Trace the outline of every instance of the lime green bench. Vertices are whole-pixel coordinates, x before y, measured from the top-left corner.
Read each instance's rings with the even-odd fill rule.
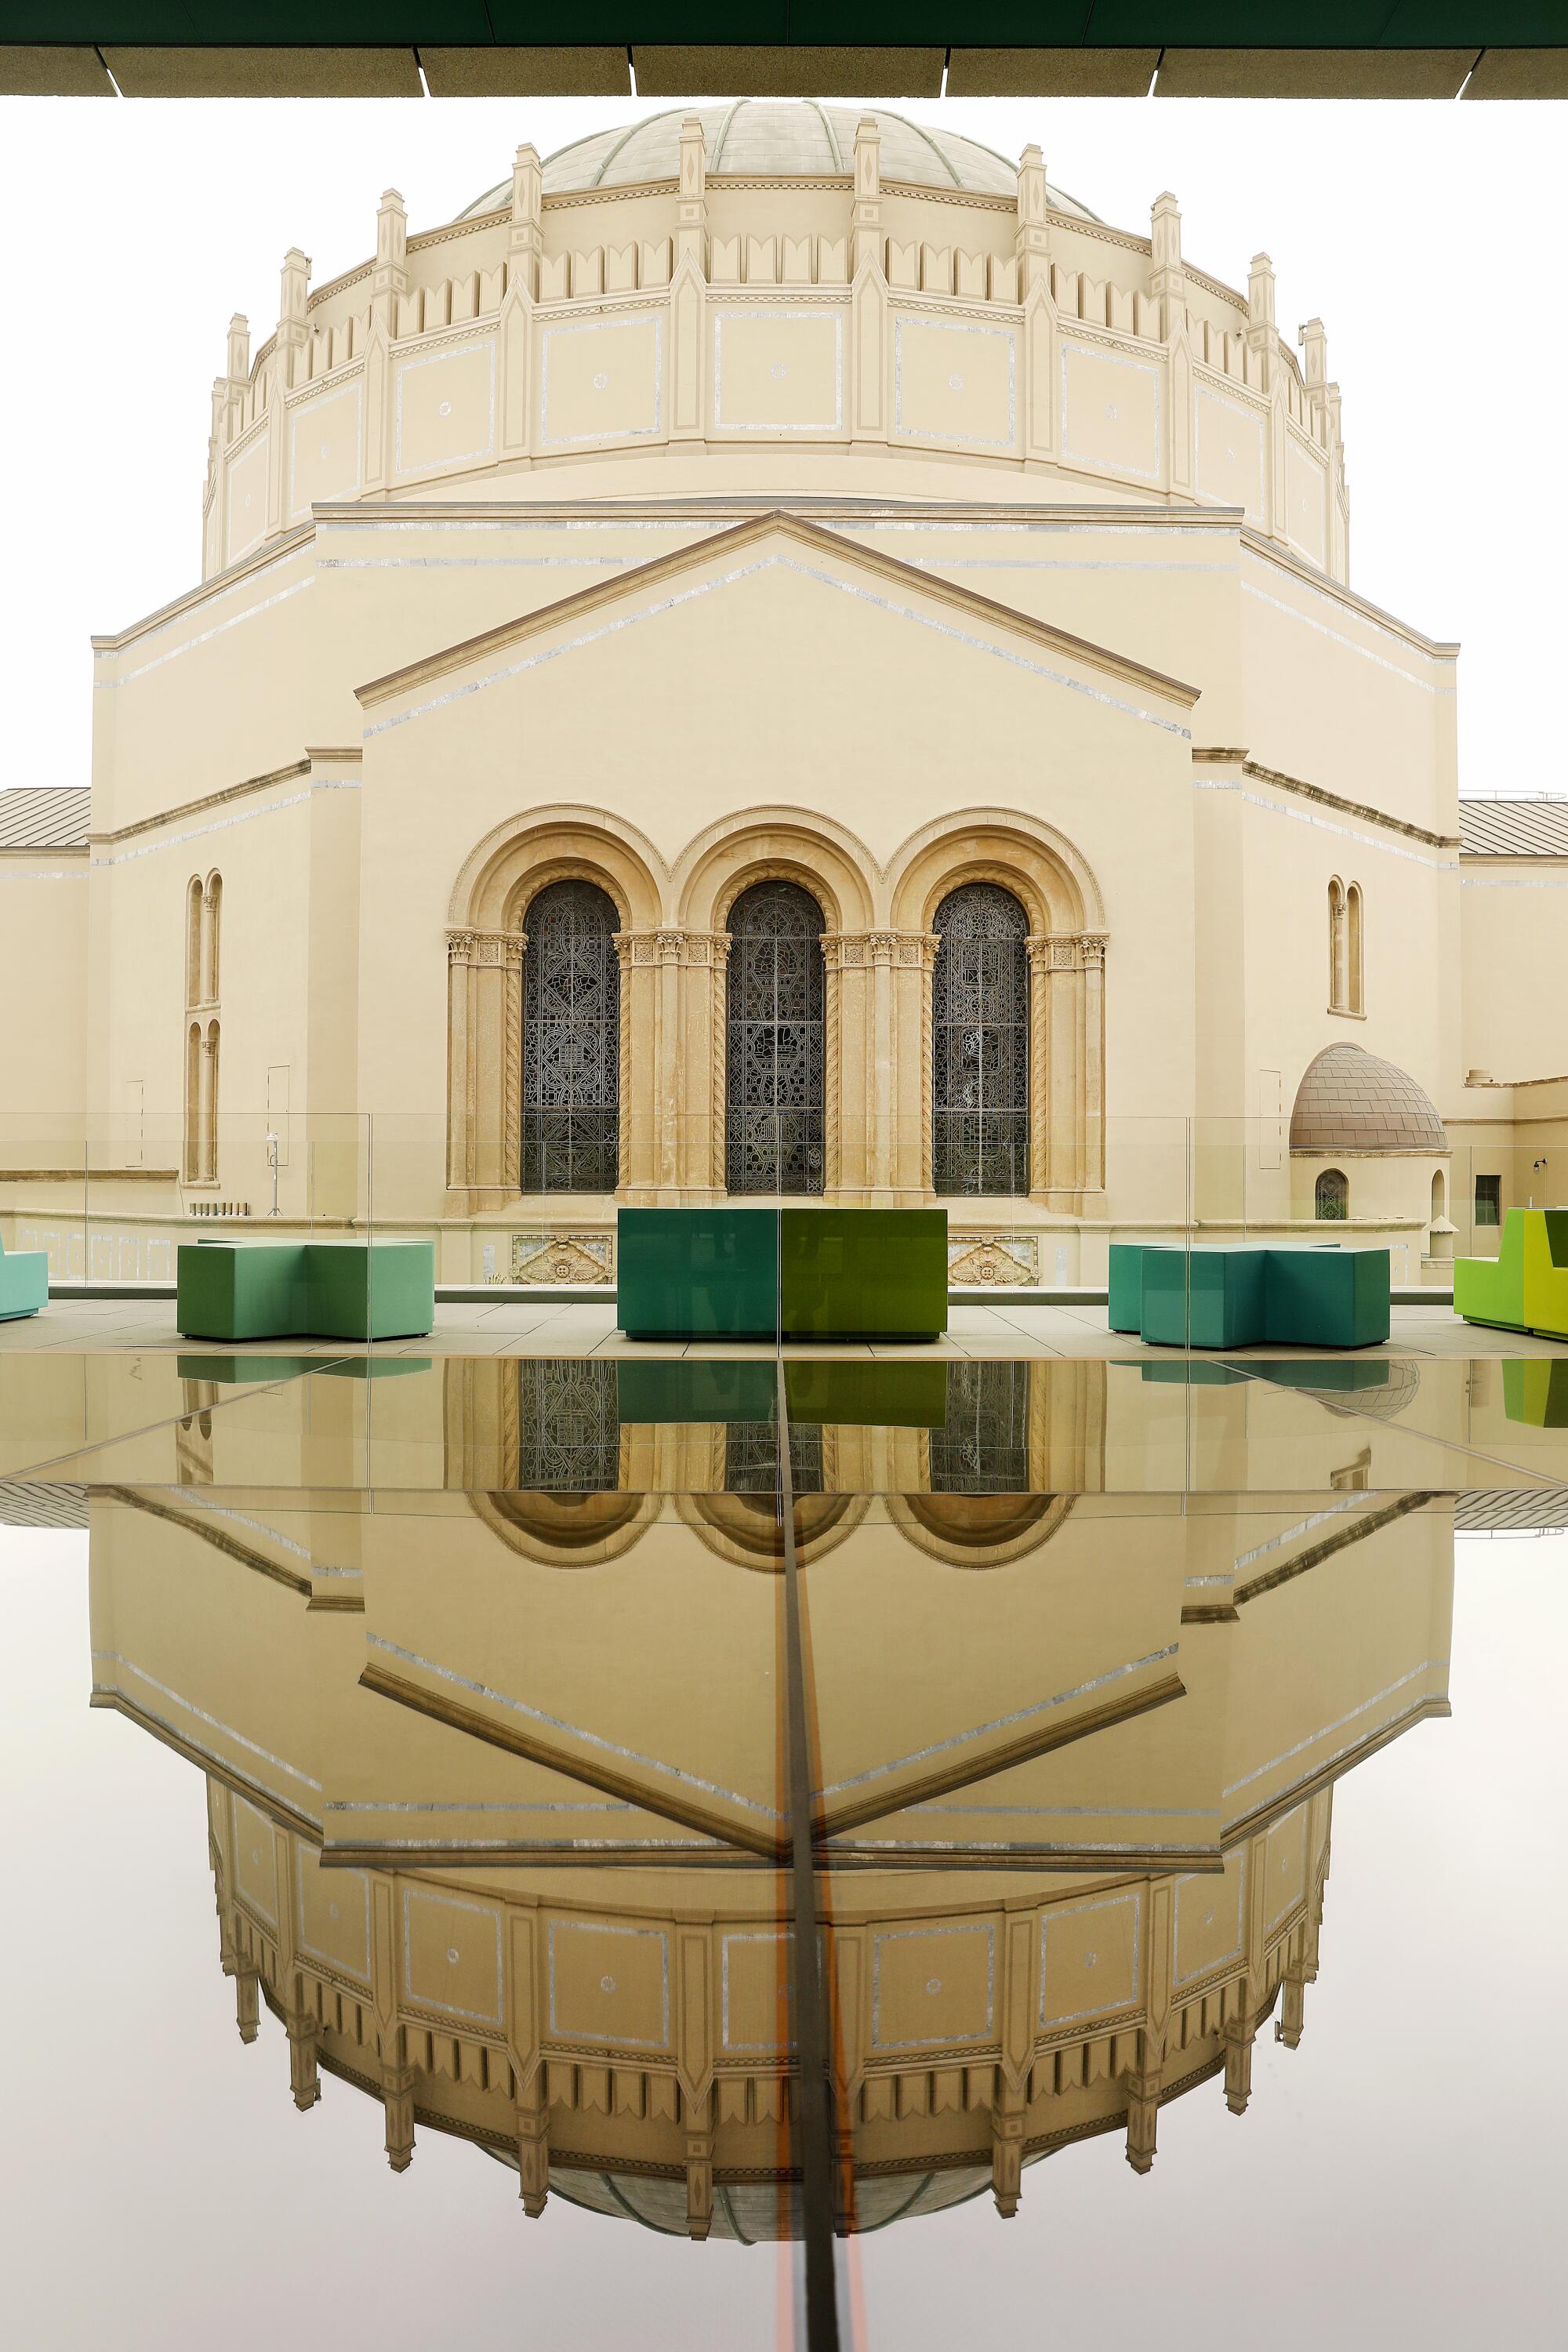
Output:
[[[202,1242],[180,1245],[177,1255],[177,1328],[183,1337],[232,1341],[308,1335],[360,1341],[426,1335],[435,1322],[433,1243]]]
[[[1497,1259],[1457,1258],[1454,1267],[1454,1307],[1460,1318],[1475,1324],[1568,1339],[1568,1211],[1510,1208],[1506,1213]]]
[[[0,1320],[18,1319],[36,1314],[46,1305],[47,1297],[47,1255],[44,1252],[7,1252],[0,1242]]]

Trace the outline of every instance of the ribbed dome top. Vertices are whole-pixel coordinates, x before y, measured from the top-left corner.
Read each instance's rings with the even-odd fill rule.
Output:
[[[1443,1124],[1429,1097],[1415,1080],[1399,1067],[1348,1042],[1332,1045],[1318,1055],[1303,1076],[1293,1109],[1290,1138],[1291,1150],[1324,1154],[1409,1151],[1445,1153],[1450,1149]]]
[[[880,131],[880,171],[884,180],[1013,197],[1016,192],[1017,165],[994,151],[954,131],[930,128],[895,113],[874,109],[825,105],[814,100],[742,100],[702,107],[679,109],[589,135],[554,152],[543,164],[543,189],[549,194],[668,181],[678,177],[679,126],[693,112],[702,121],[710,174],[814,179],[847,177],[852,172],[856,126],[868,115]],[[510,201],[510,176],[475,200],[457,217],[474,218]],[[1047,185],[1047,200],[1054,209],[1092,220],[1098,217],[1069,195]]]

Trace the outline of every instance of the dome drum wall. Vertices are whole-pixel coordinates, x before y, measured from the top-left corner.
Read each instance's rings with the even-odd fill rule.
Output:
[[[1081,497],[1116,494],[1241,508],[1249,524],[1336,578],[1345,577],[1347,514],[1337,403],[1317,330],[1304,373],[1274,328],[1272,275],[1260,256],[1245,297],[1184,267],[1174,200],[1159,198],[1147,238],[1110,229],[1049,184],[1035,148],[1016,167],[971,142],[879,114],[797,104],[709,109],[590,138],[544,165],[523,147],[511,179],[448,226],[411,238],[395,190],[381,200],[374,259],[311,296],[304,255],[286,257],[277,332],[251,362],[247,322],[236,319],[214,395],[203,542],[205,577],[223,572],[328,501],[514,484],[519,471],[666,452],[732,454],[714,482],[733,481],[744,450],[832,450],[879,463],[892,449],[1000,476],[1049,470]]]

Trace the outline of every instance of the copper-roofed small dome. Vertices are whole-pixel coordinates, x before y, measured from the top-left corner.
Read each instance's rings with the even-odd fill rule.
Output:
[[[1391,1152],[1447,1153],[1450,1148],[1440,1117],[1426,1092],[1406,1071],[1349,1043],[1337,1043],[1319,1054],[1303,1075],[1292,1112],[1290,1144],[1292,1151],[1321,1155],[1361,1154]]]

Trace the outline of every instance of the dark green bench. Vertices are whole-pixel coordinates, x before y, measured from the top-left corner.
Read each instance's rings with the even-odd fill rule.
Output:
[[[434,1246],[432,1243],[204,1242],[180,1245],[177,1254],[177,1327],[182,1336],[231,1341],[308,1335],[360,1341],[427,1335],[434,1323]]]
[[[947,1219],[945,1210],[804,1208],[781,1210],[719,1206],[620,1210],[617,1216],[617,1282],[621,1328],[634,1339],[929,1339],[947,1326]]]
[[[1110,1328],[1137,1334],[1151,1344],[1227,1349],[1262,1343],[1356,1349],[1387,1340],[1392,1325],[1388,1249],[1343,1249],[1336,1245],[1235,1244],[1197,1247],[1117,1244],[1110,1246],[1109,1297]]]

